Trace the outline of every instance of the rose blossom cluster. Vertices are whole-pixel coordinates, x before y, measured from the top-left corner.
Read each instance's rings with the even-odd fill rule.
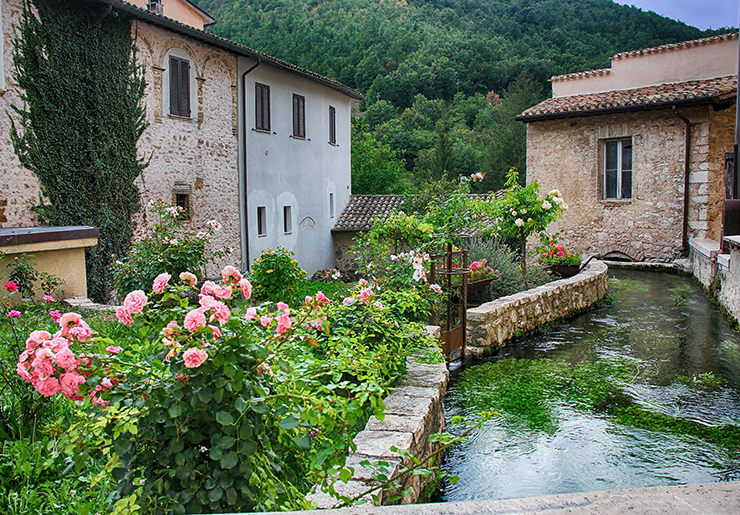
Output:
[[[78,313],[66,313],[59,318],[60,330],[53,335],[46,330],[33,331],[26,341],[25,350],[20,354],[16,370],[20,377],[32,384],[41,395],[49,397],[59,393],[72,400],[81,400],[85,397],[79,394],[81,385],[85,383],[92,356],[83,354],[77,355],[69,348],[76,341],[84,342],[93,334],[90,328]],[[100,397],[100,392],[113,387],[113,382],[108,378],[103,378],[99,385],[88,394],[93,402],[104,407],[109,404]],[[107,350],[113,354],[120,352],[120,347],[111,346]]]
[[[407,253],[402,253],[398,255],[391,255],[390,259],[393,261],[400,260],[409,262],[412,266],[414,270],[413,279],[417,282],[421,281],[425,283],[427,279],[426,272],[425,263],[431,259],[428,253],[414,252],[413,250]]]

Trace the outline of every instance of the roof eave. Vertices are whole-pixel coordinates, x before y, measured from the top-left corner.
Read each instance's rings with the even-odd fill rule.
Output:
[[[586,110],[582,111],[571,111],[533,115],[520,115],[514,118],[517,121],[528,122],[533,122],[556,119],[579,117],[607,114],[665,109],[669,109],[674,106],[679,107],[698,106],[715,104],[723,100],[727,100],[728,97],[714,96],[701,99],[692,99],[668,101],[650,104],[645,104],[621,106]],[[736,97],[736,94],[729,97],[729,98]]]
[[[97,0],[142,20],[168,29],[231,52],[241,56],[260,60],[276,67],[306,78],[340,92],[354,99],[363,100],[363,95],[353,89],[327,78],[313,75],[292,67],[269,55],[209,34],[200,30],[159,15],[145,11],[134,6],[114,0]]]

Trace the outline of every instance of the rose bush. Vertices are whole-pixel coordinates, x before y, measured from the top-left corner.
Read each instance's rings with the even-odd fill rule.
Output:
[[[88,453],[101,450],[109,457],[108,470],[117,483],[118,512],[164,513],[244,511],[306,507],[305,494],[311,483],[327,482],[343,465],[347,450],[352,448],[352,430],[372,412],[382,419],[384,393],[403,373],[406,356],[421,346],[434,344],[420,335],[422,327],[393,319],[370,284],[361,285],[342,302],[332,302],[320,292],[295,309],[282,302],[250,306],[251,285],[236,269],[229,267],[222,272],[222,284],[206,281],[198,287],[189,273],[160,275],[153,280],[151,292],[130,291],[116,315],[120,323],[153,349],[150,355],[141,354],[140,348],[121,348],[112,339],[92,333],[83,318],[73,312],[61,315],[57,332],[32,331],[18,360],[17,373],[44,396],[62,395],[87,407],[94,416],[69,429],[69,447],[78,462]]]

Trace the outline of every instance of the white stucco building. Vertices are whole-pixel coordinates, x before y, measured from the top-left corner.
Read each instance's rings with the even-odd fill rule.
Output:
[[[362,96],[347,86],[271,56],[208,33],[202,29],[214,20],[188,0],[131,0],[100,0],[100,6],[132,16],[132,30],[146,79],[145,104],[148,127],[139,142],[139,154],[152,158],[138,181],[143,206],[156,198],[188,210],[192,230],[200,230],[207,220],[217,219],[224,228],[214,236],[213,247],[233,250],[218,266],[233,264],[245,269],[265,249],[280,246],[295,252],[297,261],[308,273],[335,265],[330,227],[350,194],[351,174],[350,102]],[[10,124],[7,117],[0,119],[0,223],[4,228],[34,225],[30,204],[39,198],[39,186],[34,174],[20,166],[9,139]],[[19,98],[12,79],[12,35],[22,12],[21,0],[1,0],[4,38],[2,42],[4,93],[0,98],[0,109],[7,111]],[[146,229],[148,221],[142,216],[139,229]]]

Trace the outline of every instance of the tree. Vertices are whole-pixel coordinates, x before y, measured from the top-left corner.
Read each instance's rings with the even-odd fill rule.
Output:
[[[352,193],[357,194],[398,194],[406,192],[410,186],[411,174],[406,170],[403,162],[396,154],[387,143],[375,139],[368,131],[368,127],[355,123],[353,127],[352,160]]]

